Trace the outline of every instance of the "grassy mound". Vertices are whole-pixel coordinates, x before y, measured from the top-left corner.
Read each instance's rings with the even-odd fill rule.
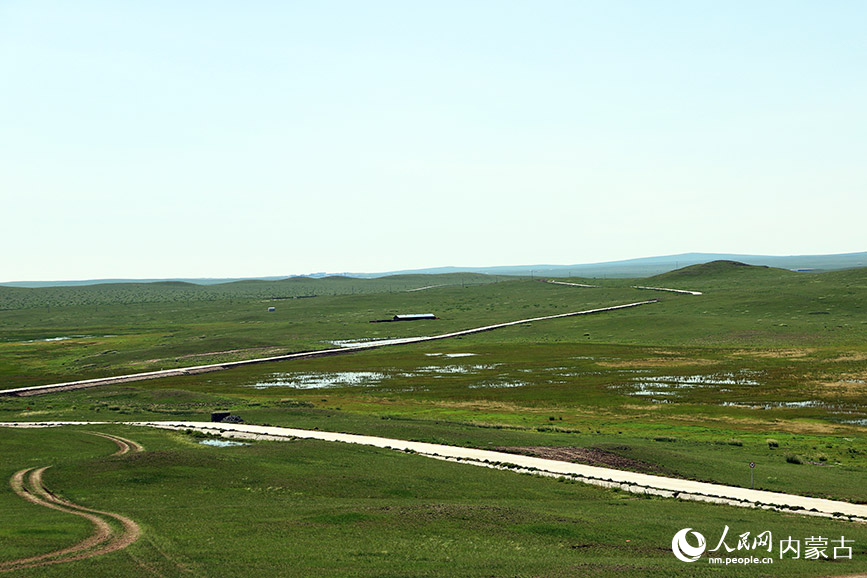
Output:
[[[717,277],[723,275],[750,273],[784,272],[786,270],[762,266],[749,265],[741,262],[729,260],[717,260],[706,263],[688,266],[683,268],[651,277],[650,279],[661,280],[673,280],[685,278],[708,277]]]

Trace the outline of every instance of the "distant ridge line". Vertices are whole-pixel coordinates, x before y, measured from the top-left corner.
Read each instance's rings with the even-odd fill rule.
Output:
[[[34,288],[60,286],[79,286],[116,283],[152,283],[163,282],[188,283],[201,286],[244,281],[279,281],[296,278],[304,278],[312,280],[337,277],[367,279],[398,275],[425,275],[467,273],[490,275],[517,276],[600,277],[610,277],[623,278],[652,276],[688,266],[720,260],[738,261],[750,265],[761,265],[795,270],[822,271],[867,267],[867,251],[840,254],[779,256],[717,253],[689,253],[582,264],[565,265],[545,264],[483,267],[467,267],[449,266],[370,273],[356,273],[344,272],[252,277],[208,278],[164,278],[130,279],[126,278],[106,279],[42,281],[17,281],[0,283],[0,287]]]

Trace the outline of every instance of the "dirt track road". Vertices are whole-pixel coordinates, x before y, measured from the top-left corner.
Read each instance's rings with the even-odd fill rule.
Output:
[[[15,493],[30,503],[87,519],[94,526],[90,536],[82,541],[62,549],[38,555],[4,562],[0,562],[0,572],[5,572],[68,562],[106,554],[125,548],[136,541],[141,536],[141,531],[137,523],[125,516],[115,513],[97,510],[78,505],[55,495],[43,484],[43,474],[50,466],[38,468],[29,468],[18,471],[11,477],[10,486]],[[113,441],[119,448],[112,456],[142,451],[142,446],[134,441],[111,435],[93,432],[85,432]],[[109,519],[114,520],[116,524],[110,523]]]

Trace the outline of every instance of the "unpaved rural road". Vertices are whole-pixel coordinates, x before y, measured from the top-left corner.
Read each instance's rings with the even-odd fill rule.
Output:
[[[702,292],[696,291],[677,289],[659,287],[637,286],[632,286],[633,289],[645,290],[662,291],[677,293],[681,294],[698,295],[702,295]]]
[[[584,284],[578,283],[564,282],[549,280],[545,280],[543,281],[552,284],[577,287],[586,288],[596,288],[600,286],[594,285]]]
[[[232,438],[283,440],[299,438],[359,444],[401,451],[409,451],[430,457],[482,466],[515,469],[519,471],[559,477],[568,477],[587,483],[608,487],[616,487],[626,491],[748,507],[793,511],[803,514],[831,517],[867,522],[867,505],[758,490],[651,475],[495,451],[360,435],[279,427],[241,424],[175,421],[153,421],[149,422],[122,422],[126,425],[153,427],[179,430],[195,429]],[[66,425],[116,424],[120,422],[10,422],[0,424],[4,427],[53,427]]]
[[[135,542],[142,535],[138,524],[129,518],[116,513],[97,510],[78,505],[57,496],[43,484],[43,474],[51,465],[38,468],[26,468],[15,473],[10,480],[11,489],[22,498],[34,504],[87,519],[93,526],[93,533],[82,541],[62,549],[34,556],[4,562],[0,562],[0,573],[79,560],[109,553],[125,548]],[[143,451],[142,446],[136,442],[116,436],[94,432],[84,432],[111,440],[118,446],[118,450],[111,456],[116,456]],[[116,530],[105,518],[110,518],[120,523],[121,530]]]
[[[30,396],[107,385],[111,385],[174,376],[193,375],[260,363],[338,355],[356,351],[374,349],[390,345],[416,343],[452,338],[484,332],[511,326],[546,320],[599,313],[631,308],[658,302],[656,299],[601,308],[532,318],[491,325],[427,337],[415,337],[360,343],[333,349],[311,351],[247,360],[139,373],[127,375],[75,381],[45,385],[0,390],[0,395],[13,396]]]

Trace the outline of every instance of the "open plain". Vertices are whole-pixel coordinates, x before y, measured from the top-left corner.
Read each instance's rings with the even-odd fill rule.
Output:
[[[716,261],[645,279],[556,279],[557,283],[469,274],[244,282],[208,286],[168,283],[28,289],[0,287],[0,386],[3,390],[338,349],[348,345],[442,335],[523,320],[494,330],[350,351],[344,355],[288,359],[40,395],[0,395],[0,422],[96,421],[108,424],[40,429],[3,429],[0,450],[6,480],[29,468],[41,468],[44,485],[69,504],[124,516],[141,527],[141,536],[121,549],[38,567],[16,564],[87,541],[92,523],[24,500],[9,486],[0,496],[4,513],[0,568],[21,576],[213,575],[266,574],[293,576],[608,576],[819,576],[852,575],[867,568],[867,526],[849,517],[826,518],[689,501],[586,485],[578,481],[435,460],[405,452],[307,439],[286,441],[242,440],[230,447],[204,445],[211,437],[193,429],[166,431],[130,427],[120,422],[207,421],[212,411],[228,411],[251,424],[345,433],[546,457],[644,474],[859,504],[867,504],[867,269],[808,274]],[[772,565],[715,567],[704,558],[687,564],[672,555],[672,535],[693,527],[715,544],[726,525],[735,534],[771,532],[775,539],[816,537],[851,540],[851,559],[776,559]],[[423,311],[440,319],[385,323],[368,322]],[[562,315],[650,300],[647,305],[586,315]],[[143,450],[114,455],[118,438],[138,443]]]

